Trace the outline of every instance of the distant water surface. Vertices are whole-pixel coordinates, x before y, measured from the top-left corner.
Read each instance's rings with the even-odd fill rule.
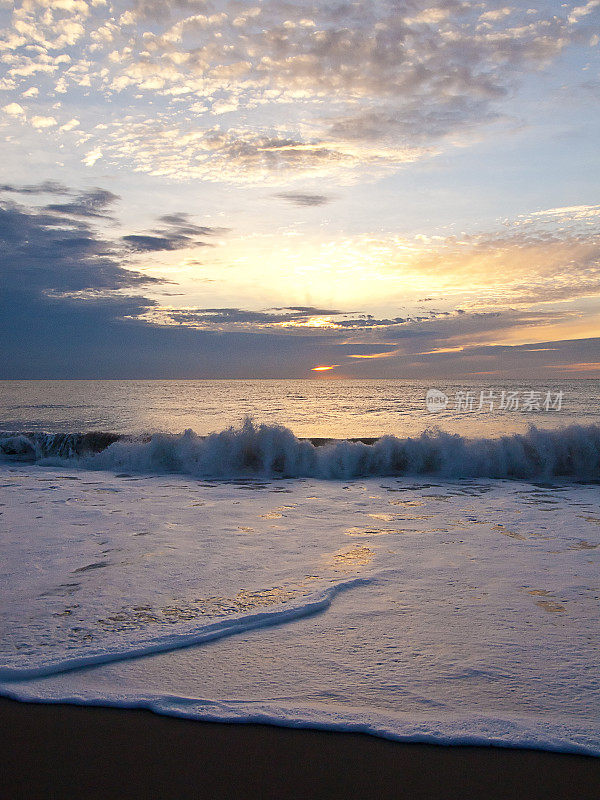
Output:
[[[436,427],[465,436],[494,436],[525,431],[531,424],[546,428],[573,424],[588,425],[598,421],[600,414],[600,380],[463,382],[419,382],[404,380],[237,380],[126,380],[122,381],[0,381],[0,429],[57,432],[100,430],[126,434],[154,433],[160,431],[176,433],[190,428],[202,436],[237,424],[248,414],[257,422],[284,425],[301,437],[376,437],[388,434],[403,437],[415,435],[430,427]],[[432,413],[426,409],[425,398],[430,387],[443,392],[449,397],[446,410]],[[518,408],[500,409],[503,391],[506,404],[509,392],[516,393]],[[562,393],[561,408],[544,409],[548,391],[555,407],[558,393]]]

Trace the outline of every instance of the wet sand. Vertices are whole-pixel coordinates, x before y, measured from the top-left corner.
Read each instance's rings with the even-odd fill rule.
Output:
[[[580,800],[597,800],[600,796],[600,758],[512,749],[401,744],[360,734],[345,734],[254,725],[206,723],[159,716],[147,711],[61,705],[25,704],[0,698],[0,796],[5,800],[113,798],[156,798],[160,800],[195,798],[244,798],[285,800],[289,798],[403,798],[437,800],[483,798],[487,800],[576,798]]]

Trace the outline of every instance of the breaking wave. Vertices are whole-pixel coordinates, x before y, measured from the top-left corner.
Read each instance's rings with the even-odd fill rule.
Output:
[[[202,437],[189,430],[179,434],[162,433],[134,438],[111,433],[57,434],[10,432],[0,433],[0,455],[1,459],[76,466],[93,469],[147,473],[177,473],[205,478],[268,477],[309,477],[327,479],[347,479],[372,476],[432,475],[454,478],[523,479],[565,477],[587,481],[600,480],[600,425],[575,425],[557,429],[530,428],[526,434],[513,434],[493,439],[464,437],[438,430],[428,431],[412,438],[382,437],[378,439],[299,439],[285,426],[261,424],[246,419],[241,426]]]

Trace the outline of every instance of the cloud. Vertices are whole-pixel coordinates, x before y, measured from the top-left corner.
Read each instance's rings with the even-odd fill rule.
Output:
[[[578,220],[589,219],[600,216],[600,205],[580,205],[576,206],[560,207],[532,212],[531,217],[558,217],[564,219]]]
[[[324,318],[336,317],[344,313],[336,310],[321,309],[313,307],[294,307],[275,308],[268,310],[254,311],[237,308],[170,309],[161,309],[163,323],[183,324],[191,327],[204,328],[218,327],[223,330],[247,329],[260,330],[278,329],[284,327],[311,327],[311,321],[315,328],[322,327]]]
[[[276,307],[272,310],[279,311],[284,311],[297,312],[302,315],[323,316],[333,316],[343,314],[340,310],[325,309],[312,306],[287,306],[285,307]]]
[[[123,266],[123,257],[113,243],[96,233],[87,222],[57,215],[56,211],[29,209],[10,203],[2,203],[0,207],[0,270],[6,293],[17,293],[25,297],[47,298],[51,296],[55,298],[74,293],[112,292],[160,283],[157,278],[150,278]]]
[[[157,302],[145,296],[146,291],[160,289],[163,281],[133,270],[125,247],[100,234],[92,225],[96,220],[95,214],[73,215],[5,202],[0,204],[0,282],[3,288],[0,294],[0,376],[8,378],[48,377],[125,377],[133,375],[152,377],[217,373],[220,363],[226,363],[230,375],[241,375],[259,351],[269,358],[264,376],[274,376],[298,359],[303,345],[297,342],[260,341],[260,337],[213,337],[183,328],[154,326],[143,318]],[[80,197],[86,194],[43,183],[24,187],[7,187],[25,195],[44,193],[50,189]],[[175,215],[169,222],[194,229],[198,228],[184,215]],[[94,190],[96,197],[102,197],[99,190]]]
[[[296,306],[287,306],[261,310],[250,310],[239,308],[180,308],[158,307],[151,312],[151,319],[162,324],[178,324],[200,329],[239,330],[251,330],[274,333],[284,331],[291,335],[304,334],[307,330],[319,337],[328,337],[343,341],[350,335],[376,334],[385,338],[415,334],[396,333],[403,327],[450,316],[450,312],[430,312],[424,315],[409,315],[405,317],[377,318],[369,314],[314,307]]]
[[[399,349],[392,350],[379,352],[356,354],[349,354],[348,357],[355,359],[382,359],[393,358],[399,354]]]
[[[368,168],[375,171],[388,167],[392,159],[395,164],[415,160],[421,151],[411,147],[385,152],[378,148],[360,147],[315,137],[305,137],[295,133],[288,136],[263,134],[248,127],[216,127],[200,130],[192,122],[129,118],[108,125],[108,134],[102,133],[104,158],[116,163],[125,161],[137,171],[178,180],[199,179],[220,182],[269,183],[274,185],[289,181],[289,175],[329,176],[333,174],[350,176],[354,173]]]
[[[32,75],[36,82],[36,114],[29,121],[43,135],[78,144],[85,164],[92,167],[100,158],[155,175],[202,177],[209,180],[267,180],[279,185],[295,175],[335,175],[347,180],[349,171],[380,172],[398,169],[398,165],[431,155],[473,129],[503,119],[503,107],[527,75],[548,67],[569,45],[587,46],[597,26],[598,4],[593,0],[585,4],[541,2],[535,10],[488,1],[476,5],[456,0],[386,0],[368,4],[267,1],[250,7],[234,0],[158,2],[136,2],[127,9],[65,0],[57,5],[29,2],[14,7],[2,57],[7,84],[30,97]],[[56,95],[83,91],[109,112],[98,126],[85,121],[85,108],[77,134],[66,111],[56,110]],[[16,125],[26,112],[18,102],[4,106]]]
[[[166,225],[150,234],[131,234],[122,237],[122,241],[126,243],[132,250],[138,252],[171,251],[192,247],[209,246],[207,242],[194,238],[200,236],[204,237],[222,234],[226,229],[194,225],[186,213],[176,213],[159,217],[159,221]]]
[[[183,242],[181,237],[174,237],[143,235],[127,235],[121,238],[135,251],[140,252],[165,251],[176,250],[187,246],[190,241],[188,237],[184,237]]]
[[[321,206],[331,202],[332,198],[326,195],[318,194],[311,194],[295,192],[283,192],[275,195],[277,197],[300,207],[310,207]]]
[[[33,127],[37,129],[43,129],[56,126],[58,124],[56,119],[52,116],[34,115],[36,116],[31,117],[30,122]]]
[[[0,184],[0,192],[14,193],[27,195],[40,194],[47,194],[62,195],[71,194],[70,189],[60,182],[48,180],[37,184],[22,185]]]
[[[561,301],[583,291],[600,293],[597,217],[577,207],[539,216],[530,215],[505,224],[500,230],[427,243],[413,258],[430,289],[443,295],[444,281],[455,281],[445,293],[446,308],[402,309],[388,297],[384,313],[374,314],[325,305],[280,305],[261,309],[227,306],[176,308],[165,306],[164,283],[136,269],[148,252],[196,247],[225,229],[199,225],[185,213],[162,214],[149,234],[128,234],[116,240],[104,222],[117,196],[100,188],[80,192],[50,181],[24,185],[6,185],[0,188],[23,201],[50,193],[68,200],[44,206],[25,206],[9,201],[0,204],[0,374],[5,377],[82,376],[201,377],[292,377],[308,374],[315,364],[338,365],[337,374],[371,377],[383,375],[457,375],[498,370],[526,374],[534,368],[575,373],[596,362],[593,320],[597,306],[577,307]],[[507,284],[494,282],[502,266]],[[407,268],[390,266],[384,252],[385,269]]]
[[[188,327],[156,325],[146,318],[157,303],[144,293],[161,288],[162,281],[131,269],[125,248],[100,234],[91,226],[96,220],[94,215],[75,216],[5,202],[0,204],[0,342],[0,378],[60,378],[193,377],[225,375],[229,377],[292,377],[313,367],[314,339],[310,336],[292,337],[254,332],[213,334]],[[168,215],[166,222],[197,229],[185,215]],[[40,186],[26,188],[25,194],[34,193]]]
[[[551,209],[500,221],[496,228],[447,236],[418,234],[409,238],[394,236],[358,236],[338,240],[328,251],[333,254],[344,253],[350,263],[373,270],[377,277],[403,293],[406,303],[414,309],[426,303],[459,304],[469,310],[492,310],[512,307],[525,308],[537,304],[550,304],[600,296],[600,216],[596,205]]]
[[[45,206],[45,210],[67,216],[88,217],[106,217],[106,210],[119,199],[119,196],[109,191],[100,188],[96,188],[82,193],[76,196],[72,202],[68,203],[56,203]]]
[[[94,149],[88,152],[83,159],[83,162],[86,166],[91,167],[99,160],[103,157],[102,151],[98,148],[94,148]]]
[[[13,102],[4,106],[2,109],[5,113],[11,116],[18,116],[25,115],[25,111],[21,105],[15,102]]]

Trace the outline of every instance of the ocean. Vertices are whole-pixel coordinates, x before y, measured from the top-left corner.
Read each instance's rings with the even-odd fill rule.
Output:
[[[595,424],[600,418],[600,380],[544,381],[505,381],[499,384],[477,381],[422,383],[406,380],[330,380],[257,380],[39,381],[0,381],[0,430],[70,432],[101,431],[132,435],[150,433],[180,433],[189,428],[202,436],[238,425],[245,416],[252,416],[255,422],[288,427],[299,437],[348,438],[352,437],[411,436],[433,427],[468,436],[495,436],[524,431],[532,424],[543,428],[579,424]],[[429,389],[441,391],[449,398],[445,410],[428,413],[425,400]],[[560,410],[553,407],[558,394],[562,394]],[[551,397],[548,408],[543,407],[549,392]]]
[[[149,708],[159,713],[192,718],[359,731],[398,740],[525,747],[600,755],[600,570],[600,381],[506,382],[314,381],[0,381],[0,579],[1,591],[0,694],[18,699]]]

